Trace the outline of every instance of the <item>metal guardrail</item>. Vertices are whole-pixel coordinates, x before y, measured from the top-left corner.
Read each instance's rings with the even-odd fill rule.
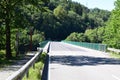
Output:
[[[107,50],[112,52],[119,53],[120,53],[120,49],[108,48],[107,49]]]
[[[75,45],[84,47],[92,49],[101,51],[105,52],[107,48],[107,45],[103,44],[93,43],[81,42],[68,41],[61,41],[63,42]]]
[[[6,80],[21,80],[24,76],[26,73],[28,77],[29,74],[29,71],[30,67],[34,66],[32,67],[34,67],[35,62],[38,60],[39,56],[42,52],[42,50],[40,50],[40,51],[36,53],[34,57],[30,60],[22,67],[12,75],[7,78]]]

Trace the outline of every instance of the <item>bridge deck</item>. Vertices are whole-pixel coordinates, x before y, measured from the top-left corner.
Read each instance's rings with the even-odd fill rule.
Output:
[[[49,72],[48,80],[120,80],[120,60],[113,59],[99,51],[92,50],[80,47],[77,47],[69,45],[64,43],[56,42],[51,42],[49,56]]]

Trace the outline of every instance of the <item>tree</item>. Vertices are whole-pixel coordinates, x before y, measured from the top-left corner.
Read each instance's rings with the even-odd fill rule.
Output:
[[[119,24],[120,20],[120,0],[117,0],[115,3],[115,9],[113,10],[109,20],[107,23],[106,27],[105,28],[105,34],[103,43],[109,44],[107,45],[114,48],[120,48],[120,22]]]
[[[4,35],[5,33],[5,29],[3,25],[1,23],[0,28],[0,50],[5,49],[5,45],[4,47],[5,43],[5,35]]]
[[[45,35],[46,39],[57,40],[63,40],[72,33],[74,32],[83,33],[84,33],[86,29],[94,29],[96,28],[100,26],[100,25],[104,25],[105,24],[104,21],[108,21],[107,20],[109,17],[110,12],[105,10],[97,9],[89,9],[83,5],[79,4],[80,3],[73,2],[70,0],[50,0],[50,4],[49,2],[48,7],[50,10],[49,12],[45,12],[40,14],[40,17],[36,17],[39,18],[36,24],[36,29],[40,30],[40,31],[45,33]],[[98,31],[97,30],[97,28],[96,31],[97,32],[100,32]],[[34,21],[33,19],[32,22]]]
[[[16,16],[15,15],[16,8],[18,8],[22,6],[25,6],[26,4],[29,5],[27,4],[33,5],[39,8],[40,6],[40,1],[44,2],[48,2],[48,0],[43,0],[45,1],[41,0],[28,0],[30,1],[26,0],[1,0],[0,3],[0,10],[1,8],[0,15],[1,15],[0,18],[2,20],[2,24],[3,22],[5,26],[6,38],[6,58],[9,59],[12,57],[11,50],[11,45],[10,47],[11,43],[11,39],[10,41],[11,37],[11,31],[10,33],[12,26],[13,28],[13,26],[15,22],[15,21],[14,17],[18,17]]]
[[[84,42],[85,42],[86,38],[86,36],[82,33],[72,32],[74,33],[72,33],[64,40],[71,41]]]
[[[86,42],[97,43],[102,43],[104,34],[104,27],[98,27],[100,28],[91,29],[87,29],[84,34],[85,36],[86,34],[87,38]]]
[[[60,5],[58,6],[56,6],[58,7],[54,9],[54,15],[59,19],[65,19],[66,14],[67,16],[67,11],[64,9],[65,8]]]

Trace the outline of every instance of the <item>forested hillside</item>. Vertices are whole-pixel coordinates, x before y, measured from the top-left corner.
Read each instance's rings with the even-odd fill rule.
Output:
[[[36,29],[41,31],[45,33],[45,37],[46,39],[55,40],[64,40],[70,33],[75,32],[81,32],[79,33],[83,32],[83,34],[86,30],[87,29],[93,29],[98,27],[101,26],[105,25],[104,23],[107,21],[110,15],[110,12],[105,10],[101,10],[96,8],[94,9],[89,9],[83,5],[79,4],[80,3],[73,2],[70,0],[51,0],[51,2],[46,6],[49,8],[49,12],[47,12],[41,13],[41,18],[40,16],[38,24],[35,27]]]
[[[20,48],[27,50],[29,49],[30,41],[30,35],[32,35],[33,42],[31,43],[36,46],[37,46],[39,42],[43,41],[44,40],[63,40],[72,33],[75,32],[74,34],[78,35],[78,38],[81,38],[81,40],[76,39],[76,41],[98,42],[103,42],[103,38],[99,37],[103,35],[103,33],[107,34],[104,30],[105,27],[101,28],[102,32],[100,31],[99,33],[99,27],[104,26],[105,26],[111,14],[109,11],[97,9],[98,8],[93,9],[89,9],[83,5],[82,5],[79,3],[73,2],[70,0],[33,0],[35,1],[31,0],[10,0],[9,2],[4,0],[1,0],[0,3],[0,50],[7,48],[6,49],[6,57],[10,57],[12,56],[11,52],[14,52],[16,48],[17,45],[15,44],[19,44],[19,49],[22,49]],[[113,15],[119,12],[118,10],[117,12],[117,6],[115,11],[112,12],[112,16]],[[111,21],[115,16],[110,18],[109,22],[111,22]],[[92,29],[94,29],[95,32],[92,32]],[[80,33],[79,35],[77,34],[76,33]],[[68,40],[72,40],[70,39],[68,38]],[[104,42],[106,43],[105,39]]]
[[[120,0],[117,0],[115,3],[115,9],[111,12],[110,19],[109,17],[108,21],[107,21],[107,17],[106,20],[104,17],[104,21],[105,19],[107,22],[105,22],[105,25],[103,25],[99,26],[94,29],[86,29],[85,33],[75,33],[75,32],[70,34],[66,39],[66,40],[79,41],[86,42],[99,43],[103,43],[108,45],[109,47],[116,48],[120,49]],[[106,14],[105,12],[104,15]]]

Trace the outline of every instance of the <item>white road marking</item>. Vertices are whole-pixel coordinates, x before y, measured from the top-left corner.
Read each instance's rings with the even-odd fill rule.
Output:
[[[120,78],[114,75],[111,76],[113,77],[117,80],[120,80]]]

